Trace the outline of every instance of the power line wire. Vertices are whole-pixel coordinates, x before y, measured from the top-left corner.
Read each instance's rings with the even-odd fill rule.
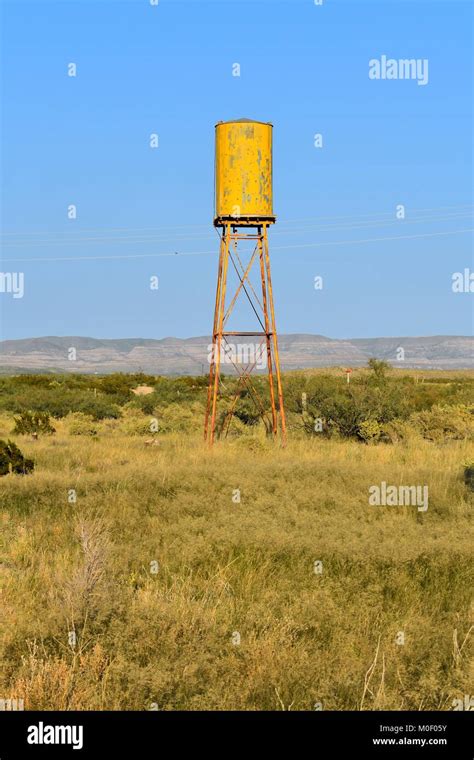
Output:
[[[131,227],[101,228],[84,228],[77,230],[60,231],[48,233],[44,231],[25,232],[17,231],[8,231],[0,232],[4,236],[16,236],[43,235],[47,234],[58,235],[64,235],[81,234],[85,232],[132,232],[172,230],[176,229],[181,230],[185,229],[194,230],[203,228],[208,229],[208,224],[200,225],[184,225],[135,228]],[[380,216],[393,216],[393,210],[382,212],[374,212],[369,214],[342,216],[316,216],[301,218],[278,219],[278,224],[283,225],[309,221],[330,219],[339,220],[349,220],[369,218]],[[474,204],[462,204],[455,206],[444,206],[428,208],[419,208],[409,209],[410,213],[414,213],[432,211],[440,211],[452,209],[463,209],[474,208]],[[190,231],[188,234],[192,236],[194,233]]]
[[[272,250],[288,250],[306,248],[313,248],[338,245],[349,245],[388,241],[427,238],[441,236],[446,236],[465,233],[474,231],[474,228],[462,229],[442,232],[426,233],[403,236],[394,236],[364,239],[335,241],[279,246],[272,246]],[[71,261],[110,260],[121,260],[163,257],[212,255],[216,254],[216,251],[193,251],[195,252],[167,253],[135,254],[100,256],[58,257],[11,259],[3,259],[4,262],[11,262],[18,263],[29,262],[33,263],[38,262]]]
[[[101,237],[62,239],[58,239],[35,241],[19,241],[3,243],[5,247],[13,248],[22,247],[39,247],[55,245],[76,245],[86,243],[96,244],[101,243],[131,243],[136,244],[149,243],[165,243],[183,239],[195,238],[211,239],[212,235],[207,233],[203,235],[190,234],[182,235],[177,235],[171,238],[154,236],[128,237]],[[444,222],[472,216],[471,212],[452,214],[446,216],[434,216],[404,219],[377,221],[373,220],[351,225],[334,225],[327,227],[320,227],[308,225],[289,231],[278,229],[272,231],[272,237],[291,234],[304,233],[309,230],[317,232],[324,232],[343,229],[365,229],[373,227],[378,228],[387,226],[411,224],[421,224],[433,221]]]

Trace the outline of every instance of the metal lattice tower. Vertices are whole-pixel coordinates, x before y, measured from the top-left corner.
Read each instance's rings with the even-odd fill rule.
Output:
[[[282,445],[286,444],[286,425],[283,399],[268,242],[268,227],[276,221],[273,214],[272,183],[272,124],[242,120],[216,124],[216,210],[214,225],[220,232],[220,245],[206,414],[204,436],[211,446],[216,435],[227,435],[239,398],[244,391],[250,396],[266,425],[276,439],[280,433]],[[229,338],[247,338],[251,337],[258,341],[258,349],[250,359],[241,363],[229,355],[238,377],[236,388],[218,430],[217,413],[221,388],[222,356],[228,357]],[[228,321],[238,301],[245,297],[249,301],[256,319],[256,331],[226,330]],[[251,377],[255,369],[260,350],[265,356],[271,409],[265,408],[265,403]],[[237,274],[239,284],[232,298],[228,300],[228,281],[229,261]],[[250,280],[250,272],[257,261],[260,278],[261,294],[257,293]],[[253,251],[244,267],[241,255],[243,241],[253,241]]]

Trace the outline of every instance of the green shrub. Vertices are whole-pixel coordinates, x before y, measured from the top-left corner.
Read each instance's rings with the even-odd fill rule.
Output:
[[[391,368],[389,363],[384,360],[380,360],[376,358],[372,358],[368,360],[367,366],[372,370],[374,374],[372,379],[374,379],[378,382],[384,382],[385,380],[386,374]]]
[[[359,437],[367,443],[371,442],[373,443],[377,442],[380,438],[382,432],[382,428],[379,422],[373,419],[367,419],[360,423],[359,427],[358,432]]]
[[[381,438],[391,443],[404,442],[419,436],[429,441],[440,443],[451,440],[474,440],[474,419],[473,408],[465,405],[437,405],[428,410],[413,413],[405,421],[397,419],[383,426]]]
[[[96,436],[98,432],[97,426],[95,426],[93,418],[89,415],[84,414],[80,412],[70,413],[65,420],[69,423],[68,427],[70,435],[75,435]]]
[[[238,448],[246,451],[257,452],[264,452],[267,448],[265,442],[258,438],[253,435],[245,435],[245,434],[236,438],[234,445]]]
[[[179,432],[188,433],[192,431],[198,431],[203,428],[204,420],[204,408],[200,403],[197,402],[187,405],[176,403],[171,404],[161,409],[157,409],[156,418],[158,419],[159,431],[164,433],[171,432]]]
[[[330,370],[326,373],[295,372],[283,375],[284,395],[290,430],[299,435],[319,436],[367,441],[406,440],[420,433],[431,440],[466,436],[456,421],[445,426],[437,413],[411,421],[407,429],[402,426],[414,412],[429,413],[434,407],[467,407],[473,396],[473,378],[463,375],[446,377],[435,374],[406,375],[392,369],[389,373],[385,362],[371,361],[371,371],[356,372],[348,385],[344,375]],[[47,414],[54,420],[78,412],[95,421],[120,420],[123,411],[134,407],[136,416],[127,420],[124,428],[132,433],[150,435],[149,421],[155,416],[160,422],[160,432],[185,431],[202,427],[207,393],[208,378],[203,375],[195,377],[157,377],[143,374],[129,375],[118,373],[103,376],[73,374],[63,375],[51,374],[0,377],[0,409],[20,416],[27,412]],[[246,388],[241,388],[231,429],[234,434],[241,426],[258,429],[261,423],[261,414]],[[223,375],[222,398],[218,405],[219,422],[223,412],[231,403],[239,382],[237,376]],[[252,382],[268,416],[269,408],[268,380],[265,376],[255,375]],[[154,393],[137,397],[130,391],[142,384],[154,387]],[[323,420],[323,430],[315,426],[315,420]],[[375,432],[377,423],[380,427],[380,436]]]
[[[90,415],[93,419],[97,421],[105,419],[117,419],[122,415],[119,406],[107,399],[92,397],[79,402],[71,411],[81,412],[86,415]]]
[[[55,433],[55,429],[51,424],[49,414],[45,412],[37,412],[23,411],[18,418],[14,418],[15,426],[12,432],[15,434],[19,434],[23,435],[28,434],[36,434],[49,435]]]
[[[188,404],[172,403],[154,410],[152,415],[141,413],[133,404],[128,404],[124,409],[119,428],[128,435],[151,435],[172,432],[187,432],[201,430],[204,422],[204,408],[199,402]]]
[[[407,443],[415,438],[420,438],[420,434],[407,420],[395,419],[382,426],[380,440],[390,444]]]
[[[27,474],[33,471],[34,467],[34,463],[33,460],[25,458],[16,444],[9,440],[6,442],[0,439],[0,476],[6,475],[10,472],[17,474]]]
[[[464,471],[464,482],[467,487],[472,491],[474,491],[474,462],[470,462],[465,464]]]
[[[149,416],[153,416],[156,405],[157,407],[158,399],[157,394],[152,393],[147,395],[141,396],[136,396],[131,399],[126,405],[127,408],[135,409],[140,411],[144,414]]]
[[[56,385],[47,389],[40,387],[23,388],[20,392],[6,394],[0,397],[0,408],[10,411],[17,414],[21,414],[26,411],[44,412],[55,418],[62,418],[70,412],[82,412],[90,415],[97,420],[108,418],[117,418],[121,415],[119,403],[113,403],[121,400],[111,396],[95,396],[91,389],[84,389],[72,390]]]
[[[146,416],[133,406],[128,406],[124,410],[119,426],[121,431],[129,435],[145,435],[150,436],[159,432],[154,430],[152,424],[156,418],[150,415]],[[158,424],[158,431],[159,429],[159,422]]]
[[[435,405],[432,409],[414,413],[409,418],[409,423],[427,440],[435,442],[440,442],[448,440],[461,440],[465,439],[474,440],[474,407],[469,407],[465,405]]]

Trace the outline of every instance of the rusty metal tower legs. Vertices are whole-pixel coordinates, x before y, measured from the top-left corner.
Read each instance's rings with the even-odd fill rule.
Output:
[[[217,434],[227,434],[239,397],[243,390],[248,391],[266,424],[276,440],[280,430],[282,446],[286,445],[286,428],[275,317],[268,245],[267,224],[263,223],[255,227],[245,227],[245,232],[238,232],[240,226],[225,222],[221,236],[211,353],[204,437],[211,446]],[[269,386],[270,406],[270,418],[256,387],[252,384],[250,376],[258,361],[258,352],[242,366],[230,356],[230,360],[236,370],[238,378],[236,390],[219,430],[217,430],[217,405],[219,394],[222,356],[226,349],[228,336],[261,338],[259,349],[266,349],[266,360]],[[261,327],[261,331],[249,332],[226,331],[225,326],[238,298],[243,293],[247,297]],[[226,309],[227,279],[230,260],[240,280],[236,291]],[[244,267],[239,256],[238,245],[241,240],[255,240],[255,247],[248,264]],[[258,257],[261,283],[261,301],[250,282],[249,275],[253,264]]]

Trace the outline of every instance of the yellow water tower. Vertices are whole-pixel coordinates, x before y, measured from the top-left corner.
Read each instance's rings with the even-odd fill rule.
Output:
[[[273,210],[272,124],[248,119],[219,122],[215,128],[215,202],[214,225],[220,232],[220,245],[218,271],[204,436],[211,446],[216,434],[226,437],[242,394],[253,399],[268,432],[276,439],[280,432],[282,445],[286,444],[286,428],[268,244],[268,226],[276,222]],[[239,331],[227,329],[227,322],[238,300],[245,296],[250,302],[258,323],[256,330]],[[226,407],[219,390],[222,362],[232,365],[237,378],[233,395]],[[269,387],[268,402],[264,401],[251,381],[251,373],[262,365],[266,368]],[[237,275],[237,286],[233,297],[227,301],[229,260]],[[252,266],[258,260],[261,291],[260,298],[249,279]],[[251,241],[253,251],[246,262],[241,248],[245,241]]]
[[[215,164],[215,224],[218,225],[226,221],[239,220],[241,224],[254,224],[259,221],[270,223],[274,222],[272,180],[272,124],[244,119],[234,121],[220,122],[216,125]]]

